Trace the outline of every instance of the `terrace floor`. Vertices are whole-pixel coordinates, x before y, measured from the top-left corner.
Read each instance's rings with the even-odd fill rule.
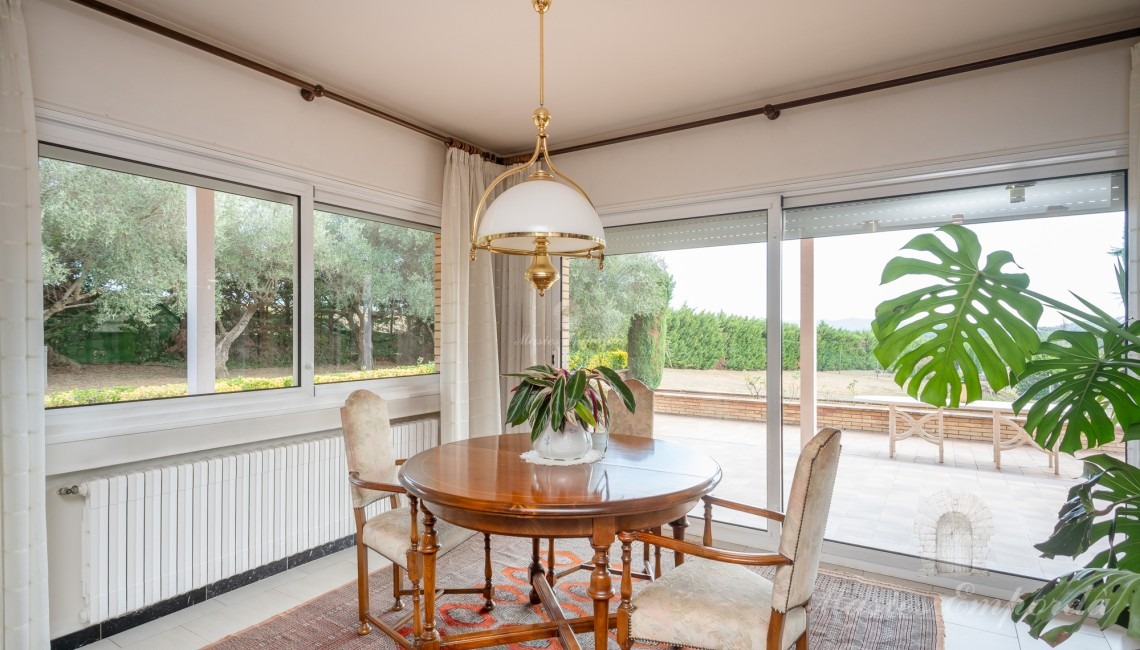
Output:
[[[940,504],[957,503],[959,509],[976,513],[969,518],[976,531],[992,523],[992,535],[984,548],[984,563],[971,562],[980,568],[1047,579],[1084,565],[1082,560],[1042,558],[1032,545],[1047,539],[1070,486],[1077,482],[1081,472],[1081,461],[1062,454],[1059,476],[1053,474],[1045,454],[1026,446],[1002,453],[1002,470],[994,468],[991,446],[983,442],[946,439],[944,464],[937,463],[937,447],[913,438],[897,442],[897,458],[889,459],[887,434],[845,430],[840,465],[827,532],[828,539],[924,557],[919,541],[940,513]],[[715,493],[721,497],[761,505],[765,504],[765,423],[655,414],[655,436],[702,449],[721,464],[724,478]],[[799,450],[799,427],[786,426],[784,450],[784,479],[786,496]],[[730,522],[762,527],[763,523],[756,518],[723,517]],[[971,546],[955,539],[960,559]]]

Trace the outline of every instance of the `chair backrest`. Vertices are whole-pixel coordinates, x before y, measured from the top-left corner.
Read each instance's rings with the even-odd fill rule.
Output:
[[[653,438],[654,404],[654,392],[638,379],[628,379],[624,381],[633,394],[635,405],[635,412],[631,413],[626,409],[617,395],[610,391],[607,397],[610,409],[611,420],[609,429],[610,433]]]
[[[398,470],[386,401],[371,391],[357,390],[350,394],[341,410],[341,417],[348,471],[357,473],[360,478],[370,481],[393,484],[397,482]],[[377,500],[387,497],[392,493],[365,489],[350,485],[354,507],[361,508]]]
[[[810,599],[815,584],[839,461],[841,431],[834,428],[824,428],[809,441],[800,454],[793,479],[778,550],[780,554],[792,560],[792,565],[778,567],[773,585],[773,608],[782,613],[803,605]]]

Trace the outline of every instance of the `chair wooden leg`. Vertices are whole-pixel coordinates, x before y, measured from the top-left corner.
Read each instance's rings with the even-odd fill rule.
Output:
[[[808,636],[806,631],[796,642],[796,650],[808,650]]]
[[[660,546],[654,546],[654,570],[653,574],[654,578],[660,577],[662,573],[662,550]],[[662,526],[656,526],[651,531],[653,534],[662,535]]]
[[[491,549],[491,542],[489,533],[484,533],[485,567],[485,584],[483,592],[484,602],[483,610],[488,612],[494,609],[493,595],[494,595],[492,580]]]
[[[372,629],[367,617],[369,609],[368,568],[368,548],[362,543],[363,509],[355,509],[355,516],[357,524],[356,540],[358,597],[359,615],[360,626],[358,627],[357,634],[362,636],[370,633]]]
[[[631,549],[632,537],[628,532],[619,534],[622,550],[622,574],[620,586],[620,603],[617,613],[617,640],[621,650],[630,650],[632,643],[630,632],[631,598],[632,591],[631,570]]]
[[[393,576],[393,592],[394,602],[392,607],[392,611],[399,611],[403,609],[404,605],[401,598],[402,584],[402,573],[399,565],[393,562],[392,566]]]
[[[535,577],[543,573],[545,570],[540,560],[540,539],[536,537],[532,539],[532,561],[528,571],[528,581],[533,586]],[[538,605],[541,601],[536,589],[532,586],[529,596],[529,601],[531,605]]]
[[[766,648],[776,649],[782,647],[780,643],[783,635],[784,619],[784,613],[772,608],[769,623],[767,631]]]
[[[554,538],[550,538],[548,541],[548,559],[547,568],[548,566],[547,578],[549,585],[553,588],[556,582],[556,567],[555,544]]]

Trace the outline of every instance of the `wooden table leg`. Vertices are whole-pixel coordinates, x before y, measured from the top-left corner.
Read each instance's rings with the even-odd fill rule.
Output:
[[[436,592],[436,558],[439,548],[436,531],[434,527],[436,519],[426,506],[421,504],[421,508],[423,512],[424,533],[421,553],[423,560],[423,577],[424,617],[423,634],[421,638],[416,640],[416,647],[421,650],[440,650],[440,637],[435,628]]]
[[[688,526],[687,515],[670,523],[674,539],[684,541],[685,537],[685,530]],[[684,561],[684,554],[678,551],[674,551],[674,567],[680,566]]]
[[[609,564],[608,551],[615,538],[616,532],[611,526],[608,531],[595,523],[595,528],[592,540],[592,547],[595,553],[593,560],[594,568],[592,572],[588,594],[593,600],[595,648],[608,648],[609,618],[609,604],[614,594],[611,577],[608,570]]]
[[[540,597],[537,590],[533,587],[534,583],[534,579],[536,575],[543,575],[545,572],[545,568],[541,562],[540,557],[540,539],[536,537],[532,539],[532,561],[528,573],[529,582],[532,586],[529,597],[530,605],[536,605],[540,603]]]

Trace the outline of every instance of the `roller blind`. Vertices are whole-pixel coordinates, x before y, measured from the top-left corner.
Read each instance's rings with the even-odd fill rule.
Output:
[[[963,189],[785,209],[784,239],[789,240],[886,231],[936,227],[951,223],[967,224],[1124,211],[1125,179],[1123,172],[1104,173],[993,185]]]
[[[765,242],[767,233],[767,210],[755,211],[659,222],[605,228],[606,246],[604,250],[606,255],[615,255]]]

